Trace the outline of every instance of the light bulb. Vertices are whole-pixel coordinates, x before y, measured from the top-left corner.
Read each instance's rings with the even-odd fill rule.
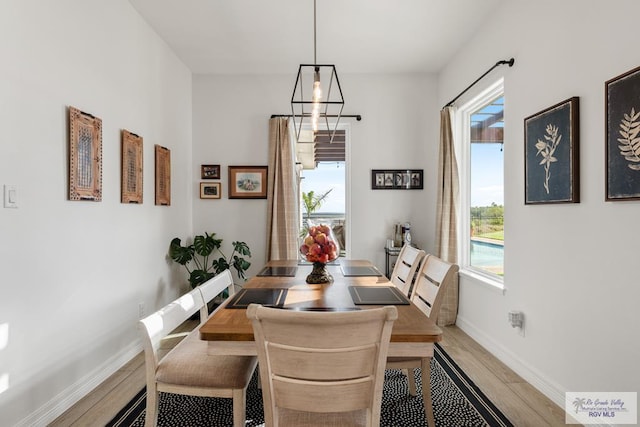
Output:
[[[315,80],[314,83],[313,88],[312,99],[315,103],[321,101],[322,97],[322,91],[319,80]]]

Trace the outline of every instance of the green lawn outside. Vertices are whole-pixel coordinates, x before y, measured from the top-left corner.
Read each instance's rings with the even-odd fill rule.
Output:
[[[491,239],[497,240],[504,241],[504,230],[496,230],[496,231],[479,234],[478,233],[477,237],[481,237]]]

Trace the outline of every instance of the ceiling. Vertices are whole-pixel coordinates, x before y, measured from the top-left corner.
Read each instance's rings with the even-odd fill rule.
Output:
[[[295,74],[300,63],[313,63],[313,0],[129,0],[134,7],[186,65],[196,74]],[[317,63],[336,64],[338,73],[395,73],[438,72],[473,35],[482,22],[503,0],[317,0]]]

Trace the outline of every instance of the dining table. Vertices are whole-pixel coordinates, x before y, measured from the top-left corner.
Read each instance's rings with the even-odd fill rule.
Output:
[[[209,354],[226,355],[257,355],[252,325],[246,314],[246,306],[251,302],[263,303],[283,309],[310,311],[340,311],[368,309],[392,304],[397,307],[398,317],[393,325],[387,357],[398,357],[421,358],[425,364],[433,357],[435,343],[442,340],[442,330],[423,312],[407,299],[397,298],[393,291],[395,287],[369,260],[340,259],[339,262],[327,264],[326,268],[333,278],[332,282],[321,284],[308,284],[305,277],[311,273],[312,265],[294,260],[269,261],[261,272],[247,280],[237,294],[227,298],[199,328],[200,338],[208,342]],[[366,298],[371,292],[382,292],[379,300]],[[433,425],[432,407],[426,411],[429,426]]]

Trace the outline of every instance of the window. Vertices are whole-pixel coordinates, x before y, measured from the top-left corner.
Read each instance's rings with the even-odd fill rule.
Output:
[[[460,139],[461,166],[460,170],[461,208],[461,233],[460,258],[462,267],[465,271],[479,276],[484,280],[502,287],[504,271],[504,172],[503,147],[504,109],[503,82],[501,80],[460,108],[458,112]]]
[[[301,166],[300,177],[301,233],[303,234],[307,228],[308,221],[330,225],[335,238],[340,246],[341,256],[346,256],[348,241],[347,215],[348,197],[348,178],[346,156],[346,148],[349,135],[348,127],[341,125],[335,136],[333,142],[329,143],[329,138],[326,132],[318,131],[315,135],[310,131],[306,134],[302,134],[296,148],[297,154],[297,159]]]

